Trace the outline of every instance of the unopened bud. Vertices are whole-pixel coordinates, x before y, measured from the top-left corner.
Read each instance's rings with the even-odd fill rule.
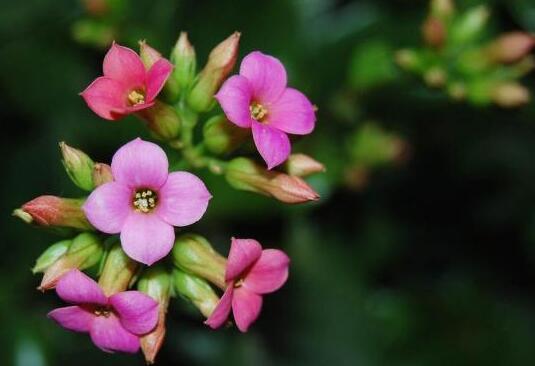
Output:
[[[95,187],[97,187],[103,184],[113,181],[113,177],[112,173],[111,168],[110,166],[104,163],[96,163],[94,166],[92,174],[93,183]]]
[[[200,73],[196,82],[193,86],[188,98],[188,102],[191,108],[198,112],[207,112],[213,105],[214,99],[213,97],[234,66],[237,58],[240,35],[240,32],[236,32],[222,42],[211,51],[206,65]]]
[[[490,45],[488,49],[488,54],[491,59],[499,63],[514,63],[519,61],[529,53],[535,45],[535,37],[527,33],[519,32],[511,32],[501,36]]]
[[[208,280],[220,288],[225,289],[225,281],[226,259],[216,252],[210,244],[204,237],[194,234],[185,234],[178,237],[175,242],[172,252],[172,257],[174,265],[182,270]]]
[[[37,258],[35,266],[32,269],[33,274],[43,272],[51,266],[65,254],[66,254],[73,240],[64,240],[51,245]]]
[[[98,281],[106,296],[110,296],[116,293],[124,291],[128,288],[138,268],[138,263],[129,258],[122,249],[120,244],[115,244],[109,251],[106,256],[104,265]]]
[[[447,80],[447,75],[445,71],[442,67],[436,66],[435,67],[431,67],[424,75],[424,79],[426,83],[429,87],[436,88],[438,88],[443,87]]]
[[[148,268],[143,274],[138,283],[138,290],[150,296],[159,303],[158,314],[158,321],[154,330],[147,334],[143,335],[140,339],[141,348],[145,357],[146,362],[150,364],[154,363],[157,355],[164,341],[166,331],[165,322],[171,291],[171,278],[169,273],[160,266]]]
[[[449,17],[454,14],[455,8],[453,1],[453,0],[432,0],[431,3],[431,15],[444,19]]]
[[[187,90],[191,85],[195,76],[196,70],[196,56],[194,48],[189,41],[188,36],[186,32],[181,32],[179,38],[172,51],[171,56],[171,61],[175,66],[175,67],[171,76],[177,83],[181,91],[182,90]]]
[[[84,202],[84,199],[74,199],[64,198],[48,195],[40,196],[24,204],[21,208],[14,211],[13,214],[28,223],[32,223],[44,227],[67,227],[82,230],[94,230],[86,218],[81,208]]]
[[[425,42],[429,45],[436,48],[440,48],[444,43],[446,36],[446,31],[443,22],[439,18],[430,16],[425,22],[422,27],[422,32]]]
[[[159,138],[166,140],[171,140],[177,137],[180,131],[181,121],[175,109],[169,105],[163,102],[157,100],[154,106],[137,112],[137,115],[145,121],[149,129]]]
[[[175,292],[192,303],[201,313],[204,317],[208,318],[212,313],[219,301],[219,298],[212,287],[206,281],[201,278],[177,269],[173,270],[173,281]]]
[[[298,154],[291,154],[288,158],[284,166],[287,173],[293,176],[304,177],[308,176],[315,173],[324,172],[326,167],[321,163],[309,156],[304,154],[296,153]]]
[[[452,25],[451,32],[451,39],[458,44],[464,44],[478,38],[482,33],[490,15],[489,9],[484,4],[470,9],[460,16],[456,22]]]
[[[92,174],[94,163],[92,159],[85,153],[68,145],[64,141],[59,143],[63,159],[62,161],[67,173],[71,179],[78,187],[87,191],[91,191],[94,187],[93,185]]]
[[[107,0],[83,0],[83,4],[87,13],[93,16],[100,17],[105,15],[110,9],[109,10],[109,5]]]
[[[423,60],[420,54],[413,50],[407,49],[403,49],[396,52],[395,56],[395,60],[398,65],[402,68],[409,71],[414,72],[422,71],[421,70],[423,66]]]
[[[226,179],[230,185],[236,189],[254,192],[269,196],[286,203],[301,203],[318,200],[319,196],[305,181],[298,177],[285,174],[280,172],[268,170],[249,159],[240,157],[229,162],[226,171]]]
[[[209,119],[204,126],[203,129],[204,144],[209,151],[215,154],[220,154],[220,155],[232,152],[239,147],[249,134],[249,130],[238,127],[227,120],[225,116],[218,115]]]
[[[528,89],[521,85],[515,82],[505,82],[495,87],[492,91],[492,100],[498,105],[502,107],[508,108],[512,108],[521,106],[529,102],[530,98],[530,94]]]
[[[448,85],[448,93],[452,99],[459,101],[465,99],[467,94],[465,85],[461,82],[452,82],[452,83]]]
[[[84,18],[75,22],[72,27],[72,35],[75,40],[80,43],[103,48],[109,47],[117,35],[116,30],[112,24],[96,19],[88,18]]]
[[[83,270],[91,267],[98,263],[101,259],[103,254],[103,245],[101,239],[95,234],[86,232],[80,234],[74,238],[68,248],[67,252],[59,258],[45,270],[39,289],[44,291],[55,287],[57,282],[64,274],[73,269]]]

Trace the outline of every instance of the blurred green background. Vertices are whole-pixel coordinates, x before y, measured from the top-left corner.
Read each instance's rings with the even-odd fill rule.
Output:
[[[309,153],[327,165],[328,171],[309,180],[322,196],[320,202],[294,208],[248,193],[234,191],[219,177],[204,176],[214,197],[203,221],[186,230],[204,234],[226,255],[230,236],[255,237],[266,246],[284,248],[292,258],[290,280],[281,291],[266,297],[262,315],[246,335],[233,328],[211,332],[194,309],[179,300],[171,302],[167,338],[159,356],[159,365],[406,365],[530,365],[535,357],[535,103],[511,110],[452,102],[442,92],[428,89],[420,80],[397,69],[393,61],[394,49],[421,46],[420,28],[429,8],[426,0],[305,0],[241,1],[196,0],[110,1],[112,16],[98,15],[98,1],[25,0],[2,3],[0,20],[0,118],[4,131],[0,148],[4,157],[0,202],[2,243],[0,265],[0,364],[19,366],[72,365],[143,365],[142,356],[106,355],[93,346],[86,336],[65,331],[46,318],[46,313],[60,303],[53,293],[42,294],[35,290],[40,278],[30,273],[35,257],[59,237],[44,231],[30,228],[9,215],[13,209],[40,194],[81,196],[62,170],[57,142],[63,140],[86,151],[97,161],[108,162],[116,148],[137,136],[150,138],[142,123],[131,116],[115,124],[97,118],[77,95],[99,73],[105,49],[97,45],[112,38],[135,48],[139,38],[168,54],[181,30],[187,30],[202,65],[211,47],[237,29],[242,32],[240,57],[255,49],[280,57],[287,67],[291,85],[303,90],[319,108],[316,133],[296,144],[295,150]],[[483,3],[492,9],[491,33],[518,30],[535,32],[535,3],[530,0],[472,1],[457,1],[459,9]],[[382,146],[367,148],[357,131],[370,123],[396,138]],[[362,164],[369,149],[388,150],[392,141],[401,145],[401,153],[385,158],[363,173]],[[533,74],[522,80],[524,85],[535,91]]]

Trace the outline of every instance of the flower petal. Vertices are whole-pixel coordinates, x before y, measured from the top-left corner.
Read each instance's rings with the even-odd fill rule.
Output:
[[[125,329],[134,334],[141,335],[150,332],[156,326],[158,319],[158,302],[149,296],[138,291],[126,291],[115,294],[110,297],[109,302],[118,314],[120,322]]]
[[[268,125],[255,122],[252,125],[253,138],[256,146],[260,154],[266,163],[269,169],[270,169],[284,162],[289,156],[291,149],[290,141],[286,133]]]
[[[256,261],[249,271],[243,283],[243,287],[253,292],[260,294],[270,293],[279,289],[286,281],[288,277],[289,258],[283,251],[275,249],[267,249],[262,251],[260,258]]]
[[[93,343],[103,351],[113,353],[114,351],[130,353],[136,353],[139,349],[140,345],[138,337],[124,329],[116,315],[110,314],[108,317],[102,316],[95,317],[91,324],[90,331],[90,335]]]
[[[140,58],[134,50],[113,43],[110,49],[105,56],[103,64],[103,70],[104,76],[108,77],[120,82],[125,86],[127,90],[143,87],[145,80],[146,71]]]
[[[107,298],[98,284],[94,280],[77,269],[71,270],[61,277],[56,286],[56,292],[60,298],[67,302],[77,304],[92,304],[107,305]]]
[[[165,183],[168,173],[168,161],[165,152],[157,145],[138,138],[124,145],[117,151],[113,157],[111,166],[114,180],[134,188],[145,188],[158,189]]]
[[[126,185],[116,182],[109,182],[97,187],[88,197],[82,208],[88,220],[94,227],[103,232],[110,234],[114,234],[119,233],[128,215],[133,210],[131,205],[133,194],[133,190]]]
[[[100,77],[96,79],[82,92],[80,94],[90,109],[102,118],[109,120],[116,120],[122,118],[126,113],[126,106],[127,108],[126,98],[127,90],[125,86],[120,82],[107,77]]]
[[[204,323],[214,329],[218,328],[226,322],[230,313],[231,309],[233,295],[234,285],[233,283],[230,283],[227,288],[217,305],[208,319]]]
[[[200,219],[204,214],[207,208],[209,201],[212,197],[201,179],[191,173],[185,172],[172,172],[168,177],[166,182],[158,192],[158,204],[156,212],[164,221],[172,225],[181,227],[192,224]]]
[[[47,316],[55,321],[61,326],[66,329],[78,332],[89,332],[90,327],[91,323],[95,316],[94,314],[80,306],[69,306],[67,307],[58,308],[50,312],[49,312]]]
[[[269,111],[267,117],[267,123],[272,126],[287,133],[303,135],[310,133],[314,129],[315,123],[315,116],[314,107],[305,95],[295,89],[289,88],[283,92],[280,98],[269,107]]]
[[[226,80],[216,95],[215,98],[221,106],[227,118],[236,125],[243,128],[249,128],[252,122],[250,106],[253,96],[253,92],[248,79],[243,76],[235,75]]]
[[[232,304],[233,313],[235,322],[238,328],[242,332],[246,332],[251,324],[257,319],[260,313],[262,305],[262,296],[252,292],[242,287],[235,289]]]
[[[244,271],[260,258],[262,252],[262,248],[259,242],[253,239],[241,239],[231,238],[231,246],[228,257],[225,278],[226,282],[237,279],[240,275]]]
[[[243,60],[240,67],[240,75],[244,76],[250,81],[253,91],[254,97],[259,103],[268,104],[277,100],[287,86],[287,76],[285,68],[277,58],[264,54],[258,51],[254,51],[247,55]]]
[[[154,63],[147,73],[146,82],[146,101],[149,102],[153,101],[160,92],[164,86],[173,69],[173,65],[167,60],[163,58]]]
[[[172,248],[174,242],[175,236],[173,227],[164,221],[154,213],[144,213],[132,212],[126,220],[120,235],[123,250],[130,258],[147,265],[151,265],[168,254]]]

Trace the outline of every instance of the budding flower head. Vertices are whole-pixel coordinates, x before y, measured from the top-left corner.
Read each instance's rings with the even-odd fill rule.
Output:
[[[519,61],[527,55],[528,55],[535,45],[535,37],[530,34],[522,32],[511,32],[501,36],[497,39],[489,46],[488,51],[489,57],[496,62],[509,64]]]
[[[286,203],[301,203],[318,200],[319,196],[305,181],[296,176],[291,176],[280,172],[267,170],[250,159],[240,157],[234,159],[227,165],[225,177],[229,184],[236,189],[254,192],[269,196]]]
[[[83,152],[68,145],[64,142],[60,142],[59,144],[63,158],[62,162],[70,178],[78,187],[87,191],[91,191],[94,187],[93,182],[92,175],[94,163],[88,155]]]
[[[189,41],[188,36],[186,32],[181,32],[176,44],[171,53],[171,62],[176,66],[171,76],[178,84],[181,90],[187,90],[193,81],[196,71],[196,54],[194,48]]]
[[[188,98],[188,103],[192,109],[198,112],[205,112],[211,109],[214,99],[214,95],[217,91],[234,66],[237,58],[239,41],[241,34],[236,32],[229,37],[214,48],[209,55],[207,63],[204,68],[200,73],[196,82],[193,86]]]
[[[308,176],[312,174],[325,171],[325,166],[321,163],[309,156],[305,154],[297,153],[299,154],[291,154],[285,164],[285,169],[287,173],[293,176],[304,177]]]
[[[219,301],[219,298],[209,283],[201,278],[178,269],[174,269],[173,272],[173,281],[175,292],[182,297],[188,300],[200,311],[202,315],[208,318],[212,313]]]
[[[221,115],[216,115],[208,120],[203,127],[204,144],[208,150],[215,154],[226,154],[231,152],[238,148],[247,137],[249,132],[245,129],[240,128],[229,122],[225,116]]]
[[[109,182],[113,181],[113,177],[112,173],[111,168],[109,165],[102,163],[96,163],[93,168],[92,177],[95,188]]]
[[[205,279],[213,283],[217,286],[221,288],[225,287],[224,275],[226,260],[218,253],[214,250],[208,241],[204,237],[194,234],[185,234],[178,237],[175,242],[172,253],[172,257],[174,265],[184,271]]]
[[[514,82],[505,82],[499,84],[492,89],[491,93],[492,93],[491,97],[494,102],[500,106],[506,108],[511,108],[518,107],[524,105],[528,103],[530,99],[530,94],[528,89],[518,83]]]
[[[38,258],[35,265],[32,269],[33,274],[43,272],[47,269],[63,256],[68,250],[73,240],[63,240],[52,245],[45,250]]]
[[[436,17],[431,17],[433,16],[427,18],[422,27],[422,31],[425,42],[429,45],[436,48],[440,48],[444,43],[446,36],[446,30],[443,21]]]
[[[153,107],[138,112],[138,116],[147,122],[147,126],[154,134],[157,137],[164,140],[171,140],[176,138],[180,132],[181,122],[180,118],[176,111],[172,106],[160,101],[156,101]]]
[[[115,244],[109,251],[106,256],[104,266],[101,272],[99,280],[99,285],[108,296],[118,292],[125,291],[129,286],[138,268],[138,263],[129,258],[124,252],[119,244]]]

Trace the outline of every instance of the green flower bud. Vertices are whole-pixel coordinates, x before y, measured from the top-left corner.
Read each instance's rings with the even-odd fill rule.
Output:
[[[186,32],[181,32],[175,46],[172,51],[170,58],[175,67],[171,76],[176,82],[180,90],[188,90],[195,76],[196,70],[196,54],[194,48],[190,43]]]
[[[140,50],[139,55],[144,65],[146,70],[149,70],[155,62],[156,63],[160,58],[161,60],[162,56],[160,52],[153,48],[149,45],[147,43],[145,40],[140,40],[139,43]]]
[[[203,128],[204,143],[207,149],[212,153],[222,155],[233,151],[238,148],[248,135],[249,131],[246,129],[240,128],[228,121],[224,115],[218,115],[209,119],[206,123]]]
[[[59,144],[63,158],[63,164],[67,173],[75,185],[84,190],[89,191],[93,190],[94,186],[93,184],[92,175],[94,164],[93,160],[86,154],[80,150],[71,147],[64,142],[60,142]]]
[[[179,116],[174,108],[167,104],[157,100],[154,106],[147,109],[142,110],[137,113],[137,115],[147,122],[148,128],[159,138],[165,140],[171,140],[176,138],[180,132],[181,122]]]
[[[204,237],[194,234],[185,234],[178,237],[175,242],[172,252],[172,257],[174,265],[182,270],[205,279],[213,283],[222,289],[225,289],[225,281],[226,259],[214,250],[208,241]]]
[[[31,269],[33,273],[42,273],[52,265],[65,254],[68,250],[73,240],[64,240],[51,245],[37,258],[35,266]]]
[[[463,45],[480,37],[489,18],[490,12],[487,6],[481,5],[470,9],[460,16],[453,24],[451,28],[451,39],[454,43]]]
[[[119,243],[116,243],[107,254],[103,268],[98,282],[106,295],[106,296],[110,296],[116,293],[124,291],[128,288],[138,268],[138,263],[129,258],[122,249]]]
[[[194,306],[198,308],[202,315],[208,318],[212,313],[219,301],[219,298],[212,287],[204,280],[198,277],[177,269],[173,270],[173,281],[175,292],[184,298],[190,301]]]

